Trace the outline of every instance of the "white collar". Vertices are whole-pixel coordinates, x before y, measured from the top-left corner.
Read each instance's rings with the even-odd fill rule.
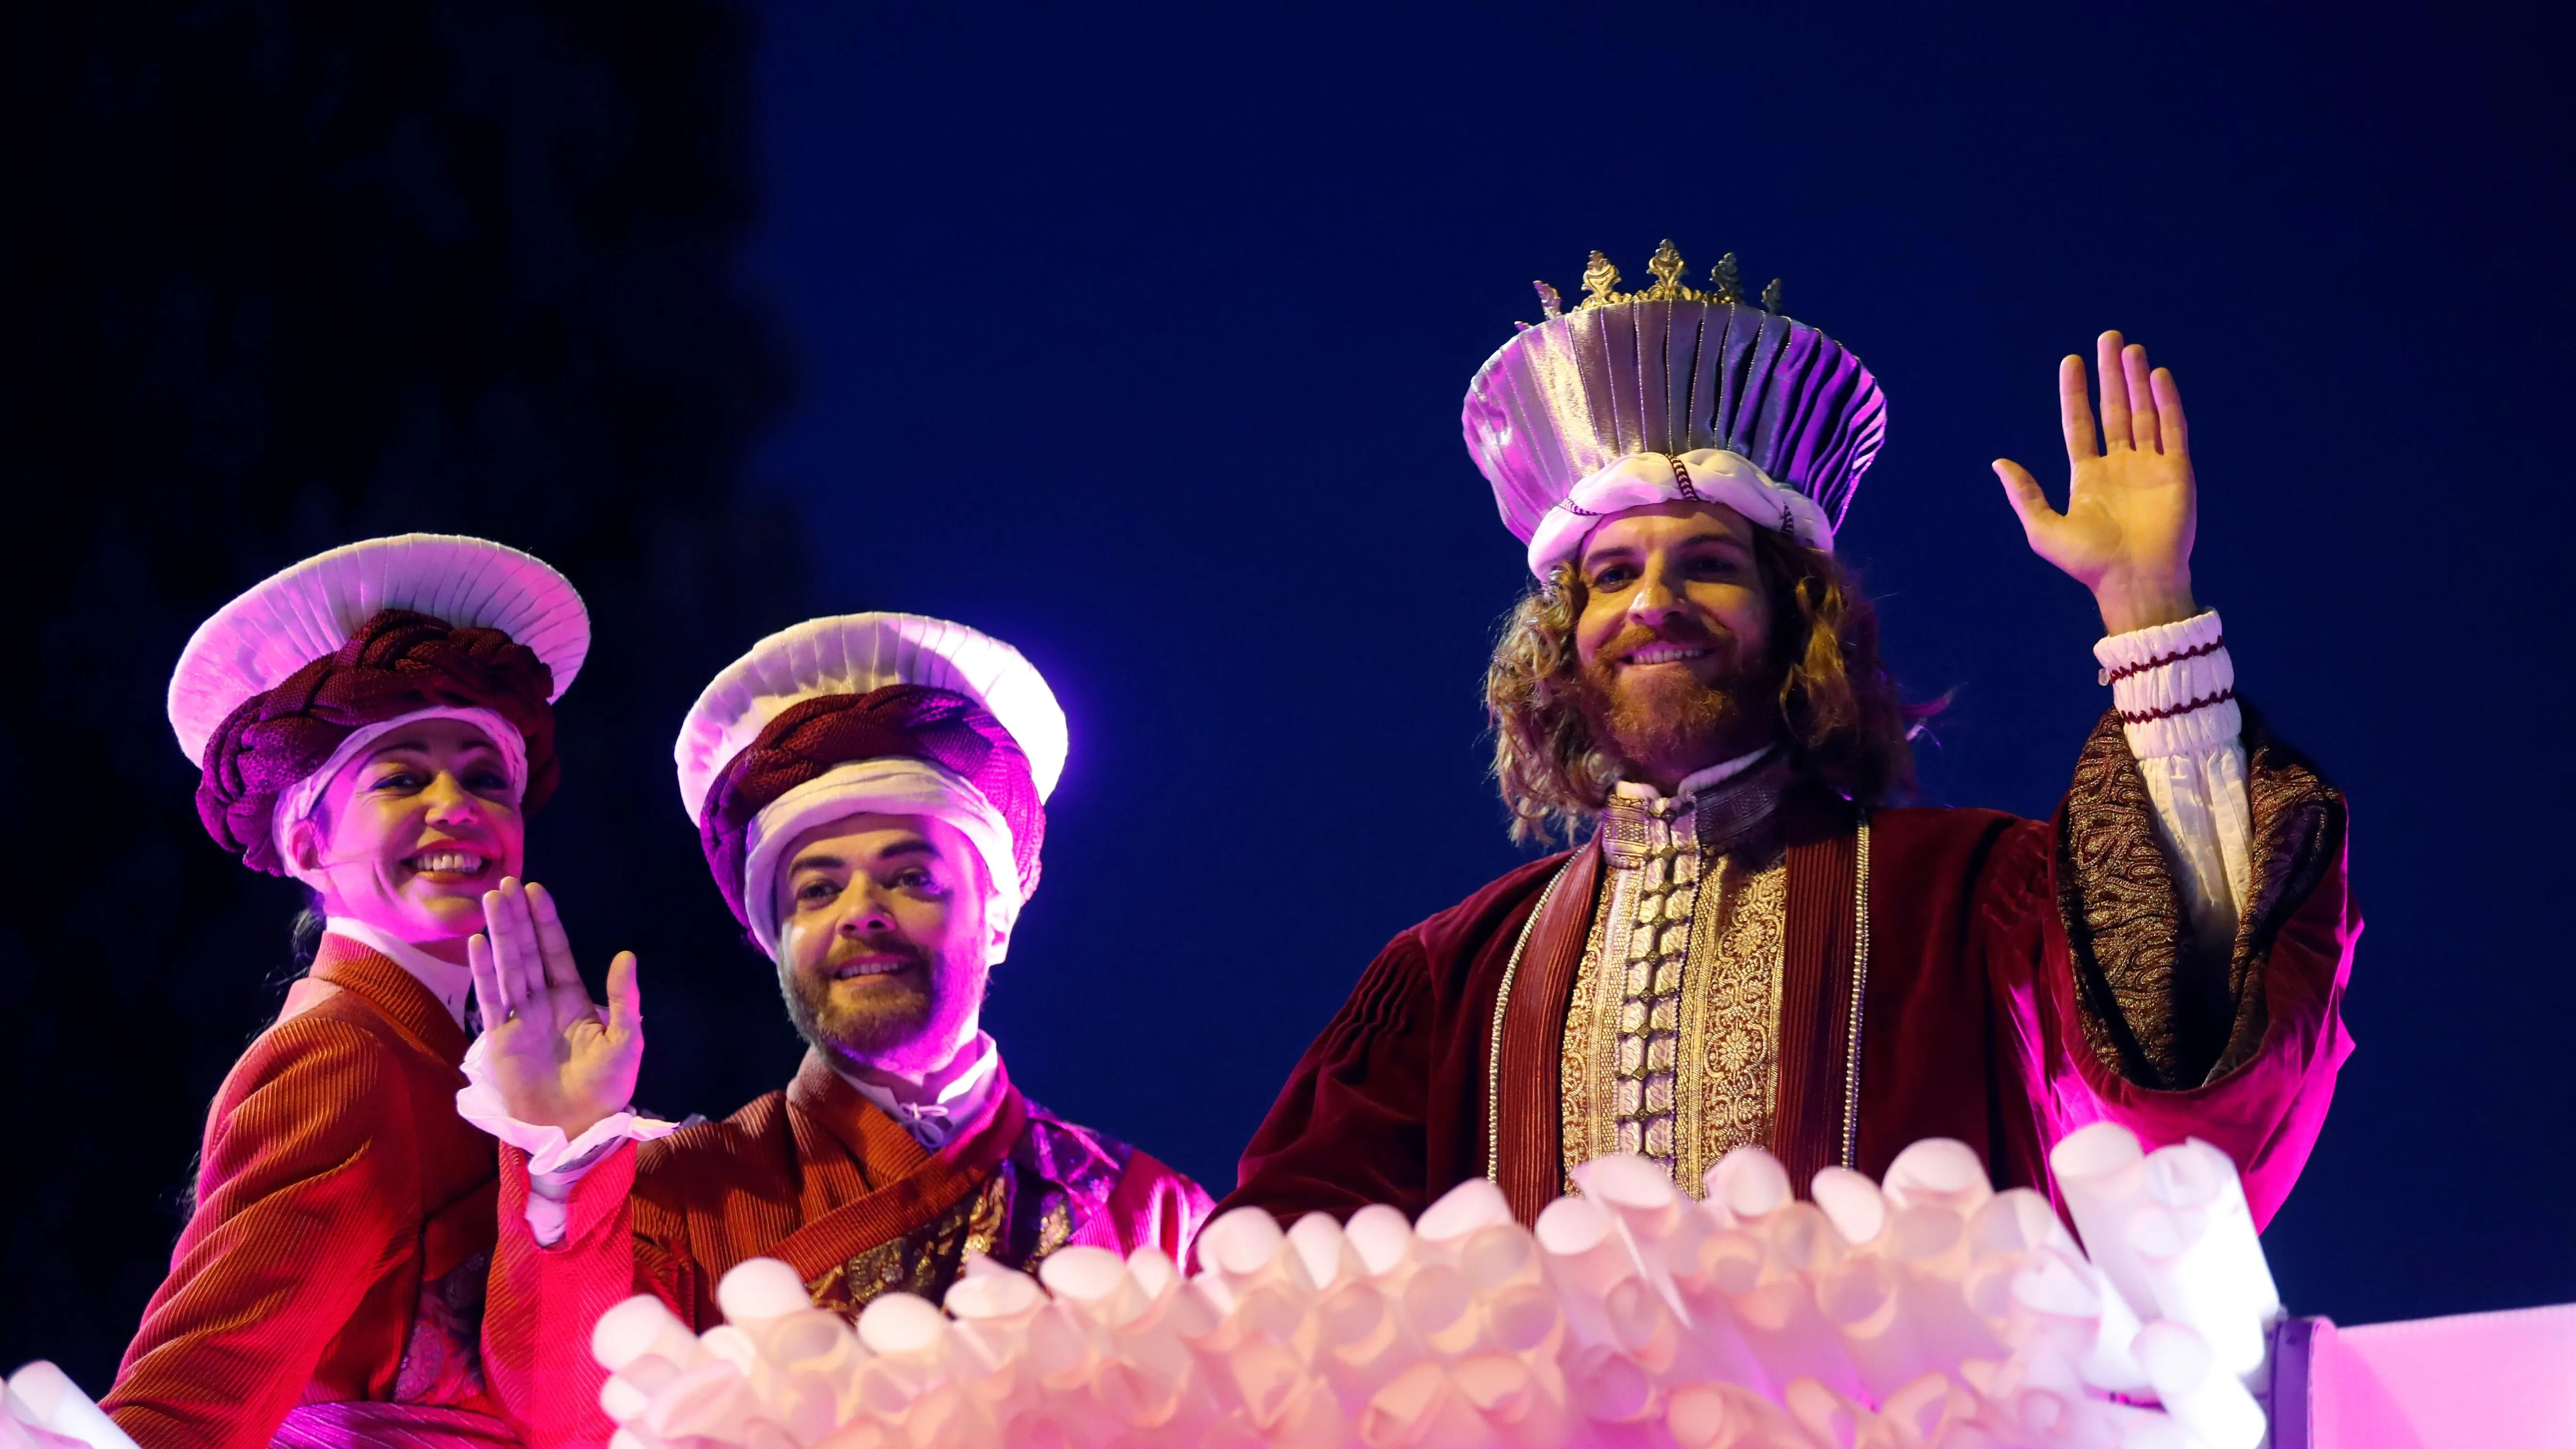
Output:
[[[326,934],[336,935],[385,956],[421,983],[440,1003],[460,1028],[464,1025],[465,1010],[471,988],[471,971],[466,965],[444,961],[365,922],[350,918],[329,918],[325,925]]]
[[[918,1087],[900,1082],[890,1083],[857,1075],[832,1062],[833,1068],[851,1087],[891,1117],[925,1147],[937,1151],[957,1129],[979,1118],[997,1079],[998,1045],[989,1034],[981,1031],[966,1049],[975,1055],[965,1070],[925,1101]]]
[[[1766,746],[1757,750],[1705,768],[1686,777],[1679,782],[1671,798],[1685,798],[1703,794],[1730,779],[1742,774],[1771,755],[1775,747]],[[1624,797],[1651,800],[1666,798],[1649,783],[1621,780],[1614,785],[1615,792]]]

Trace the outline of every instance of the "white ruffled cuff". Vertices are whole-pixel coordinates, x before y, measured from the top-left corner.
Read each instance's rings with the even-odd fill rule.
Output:
[[[2235,699],[2233,670],[2218,613],[2211,609],[2188,619],[2107,637],[2094,646],[2103,682],[2109,684],[2133,755],[2141,760],[2208,753],[2232,745],[2242,731],[2242,716]]]
[[[526,1124],[510,1116],[484,1062],[485,1039],[479,1036],[469,1048],[461,1067],[469,1083],[456,1094],[457,1112],[464,1120],[509,1145],[528,1152],[531,1179],[570,1173],[576,1175],[621,1141],[652,1141],[679,1129],[679,1124],[643,1116],[628,1108],[603,1119],[570,1140],[559,1126]]]

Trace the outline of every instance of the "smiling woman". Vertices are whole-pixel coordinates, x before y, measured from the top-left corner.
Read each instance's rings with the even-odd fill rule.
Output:
[[[393,1439],[422,1445],[511,1443],[485,1388],[479,1357],[479,1313],[494,1231],[495,1147],[454,1112],[467,1040],[468,938],[484,928],[483,894],[522,869],[525,813],[542,804],[557,780],[551,709],[588,649],[588,616],[568,581],[533,557],[477,539],[416,535],[357,543],[293,566],[233,601],[197,631],[170,682],[169,715],[182,746],[203,768],[196,804],[209,833],[255,868],[301,880],[323,919],[311,971],[226,1078],[209,1113],[195,1208],[104,1405],[139,1445],[332,1445]]]
[[[483,926],[480,896],[502,877],[520,875],[525,850],[520,778],[493,734],[509,735],[508,728],[454,715],[419,720],[378,742],[363,759],[339,771],[325,786],[314,813],[290,826],[286,843],[298,873],[312,885],[328,920],[362,923],[462,966],[464,939]]]

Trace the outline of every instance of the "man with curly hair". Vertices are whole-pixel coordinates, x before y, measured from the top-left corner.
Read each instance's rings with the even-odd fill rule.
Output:
[[[1997,1185],[2047,1186],[2047,1146],[2088,1121],[2118,1120],[2153,1144],[2200,1136],[2234,1156],[2258,1222],[2282,1202],[2309,1152],[2349,1045],[2338,1009],[2360,923],[2348,895],[2341,796],[2238,701],[2218,617],[2191,594],[2195,486],[2176,384],[2115,332],[2099,339],[2100,441],[2081,359],[2064,359],[2059,397],[2073,478],[2063,514],[2017,463],[1995,464],[2032,549],[2091,589],[2107,635],[2095,649],[2115,703],[2080,750],[2072,787],[2052,821],[1908,804],[1914,723],[1879,656],[1874,613],[1833,551],[1833,535],[1884,433],[1884,400],[1871,373],[1831,338],[1739,296],[1730,256],[1705,292],[1685,285],[1666,242],[1650,289],[1622,295],[1616,270],[1595,253],[1584,302],[1567,311],[1542,283],[1547,320],[1507,342],[1470,385],[1465,433],[1536,578],[1508,621],[1487,675],[1497,783],[1523,838],[1559,833],[1574,848],[1522,867],[1395,938],[1310,1048],[1245,1154],[1232,1198],[1288,1218],[1384,1201],[1413,1212],[1476,1175],[1494,1180],[1526,1223],[1596,1155],[1641,1153],[1694,1194],[1731,1149],[1762,1146],[1781,1158],[1798,1190],[1828,1164],[1881,1175],[1899,1150],[1927,1136],[1970,1143]]]

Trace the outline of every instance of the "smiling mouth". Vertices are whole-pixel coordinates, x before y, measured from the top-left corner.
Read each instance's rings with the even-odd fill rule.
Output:
[[[1672,643],[1659,643],[1642,647],[1631,652],[1622,663],[1630,666],[1663,664],[1684,662],[1706,656],[1714,652],[1710,646]]]
[[[488,864],[487,857],[472,852],[450,849],[424,851],[405,862],[416,874],[469,877],[481,874]]]
[[[831,979],[836,982],[899,973],[911,964],[908,959],[892,956],[859,958],[834,969]]]

